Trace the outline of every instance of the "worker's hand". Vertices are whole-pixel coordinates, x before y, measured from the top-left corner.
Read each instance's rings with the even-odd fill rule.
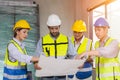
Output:
[[[33,63],[36,62],[40,61],[39,60],[39,57],[35,57],[33,56],[31,60]]]
[[[93,62],[93,59],[89,56],[87,60],[85,61],[91,63]]]
[[[36,70],[41,70],[42,68],[38,66],[38,63],[36,63],[35,62],[34,67]]]
[[[83,68],[84,64],[80,66],[77,68],[79,69]]]
[[[88,57],[88,53],[86,51],[85,53],[79,54],[76,56],[75,55],[75,59],[87,59]]]

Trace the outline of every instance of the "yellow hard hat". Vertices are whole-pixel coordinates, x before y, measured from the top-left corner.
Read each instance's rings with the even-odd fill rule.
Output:
[[[13,28],[13,32],[16,28],[23,28],[31,30],[31,28],[28,22],[27,21],[22,19],[22,20],[17,21],[14,26]]]
[[[87,30],[86,29],[86,25],[84,21],[80,20],[76,20],[72,27],[72,30],[78,32],[86,32]]]

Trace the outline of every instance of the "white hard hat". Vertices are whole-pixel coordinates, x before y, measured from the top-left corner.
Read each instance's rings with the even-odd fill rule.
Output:
[[[48,17],[47,24],[49,26],[57,26],[61,25],[61,21],[58,15],[54,14],[52,14]]]

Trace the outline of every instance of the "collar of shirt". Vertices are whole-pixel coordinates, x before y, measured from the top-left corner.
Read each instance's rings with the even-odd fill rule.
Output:
[[[77,49],[82,43],[85,37],[86,36],[83,36],[79,43],[76,43],[76,41],[73,42],[75,42],[74,46],[75,44],[75,48],[77,51]]]
[[[81,44],[83,41],[85,37],[84,35],[78,44]],[[74,41],[75,43],[75,45],[77,45],[76,41]]]
[[[23,42],[21,42],[15,38],[12,39],[15,40],[22,48],[23,50],[25,45]]]
[[[103,47],[108,39],[109,39],[108,35],[103,42],[100,42],[100,47]]]

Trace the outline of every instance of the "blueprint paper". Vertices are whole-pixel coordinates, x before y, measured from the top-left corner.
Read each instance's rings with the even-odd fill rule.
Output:
[[[41,54],[38,64],[42,69],[40,70],[36,70],[36,74],[35,72],[36,77],[40,77],[51,76],[61,76],[70,74],[74,74],[78,71],[78,67],[82,66],[84,64],[85,60],[81,60],[69,59],[56,59],[52,57],[46,57],[42,55]]]

